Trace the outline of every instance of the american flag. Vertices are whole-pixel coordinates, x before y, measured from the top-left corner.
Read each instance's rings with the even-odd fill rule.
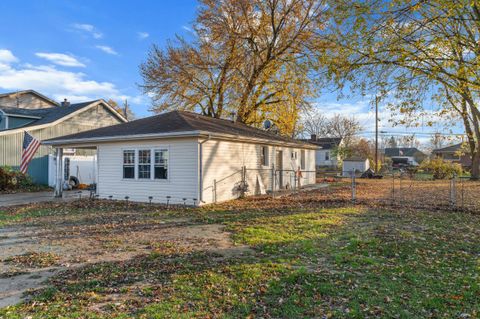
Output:
[[[22,148],[22,155],[21,160],[20,171],[24,174],[27,172],[28,166],[35,153],[38,149],[40,146],[40,142],[28,133],[24,131],[24,138]]]

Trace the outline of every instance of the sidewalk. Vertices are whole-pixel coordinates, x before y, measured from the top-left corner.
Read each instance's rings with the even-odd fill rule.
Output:
[[[57,201],[55,202],[77,199],[81,196],[84,197],[89,197],[89,191],[63,191],[63,198],[55,198],[53,195],[53,191],[46,191],[44,192],[32,192],[22,193],[4,194],[0,194],[0,207],[4,207],[34,203],[40,202]]]

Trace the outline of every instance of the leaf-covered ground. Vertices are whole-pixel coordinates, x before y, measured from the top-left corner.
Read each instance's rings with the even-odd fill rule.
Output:
[[[140,244],[128,238],[141,232],[122,237],[118,233],[134,228],[155,234],[168,226],[172,233],[189,234],[188,239],[151,237],[134,256],[117,260],[88,262],[63,270],[51,278],[45,287],[34,291],[27,302],[0,310],[0,318],[324,318],[479,318],[480,311],[480,214],[435,209],[431,210],[367,205],[352,206],[345,201],[333,201],[327,190],[273,200],[269,198],[246,199],[201,209],[184,209],[166,210],[156,207],[103,203],[73,203],[62,206],[31,207],[3,212],[6,228],[15,226],[45,228],[53,223],[68,229],[83,228],[78,234],[98,235],[99,240],[114,239],[102,246],[102,250],[131,248],[138,249]],[[197,237],[186,230],[185,225],[199,228],[220,225],[229,233],[229,243],[218,244],[220,237]],[[55,261],[63,261],[60,255]]]

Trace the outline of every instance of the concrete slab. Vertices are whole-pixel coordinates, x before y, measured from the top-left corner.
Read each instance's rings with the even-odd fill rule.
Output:
[[[83,191],[64,191],[63,198],[54,198],[53,191],[41,192],[16,193],[10,194],[0,194],[0,207],[6,207],[10,206],[23,205],[33,203],[53,201],[63,201],[77,199],[80,197],[84,198],[89,196],[90,192],[85,190]]]

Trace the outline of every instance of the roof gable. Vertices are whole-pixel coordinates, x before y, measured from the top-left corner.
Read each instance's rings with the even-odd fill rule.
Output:
[[[39,118],[27,125],[20,128],[14,128],[0,131],[0,134],[8,134],[16,132],[19,130],[38,128],[57,124],[74,116],[79,113],[86,111],[90,108],[100,104],[107,108],[112,114],[124,122],[128,121],[123,116],[114,109],[106,102],[103,99],[73,104],[69,106],[61,106],[53,108],[39,109],[30,109],[8,108],[0,107],[0,110],[7,114],[16,114],[26,116],[30,115]]]
[[[21,91],[11,92],[0,94],[0,106],[7,107],[13,107],[25,109],[35,109],[50,108],[59,106],[59,103],[38,92],[34,90],[25,90]]]

